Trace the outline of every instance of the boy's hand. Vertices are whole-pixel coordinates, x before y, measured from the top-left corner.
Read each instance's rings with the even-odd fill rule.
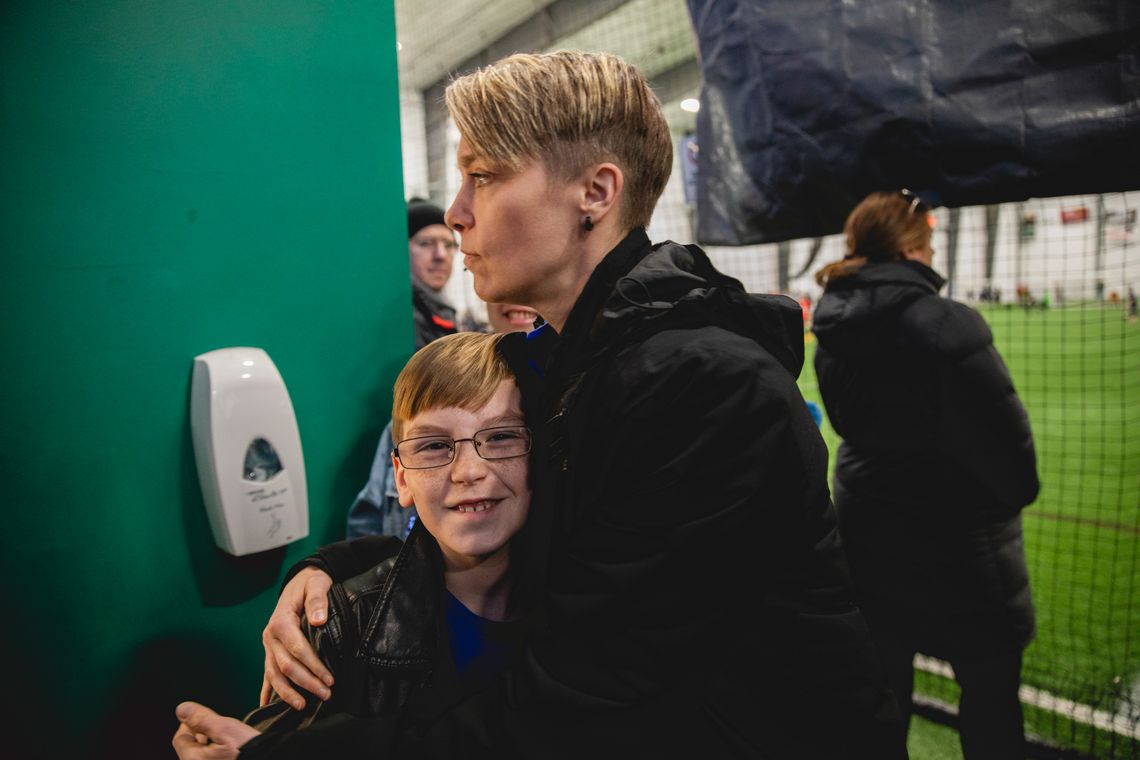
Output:
[[[305,707],[305,700],[294,688],[294,684],[326,700],[332,695],[328,687],[334,683],[332,675],[322,662],[302,631],[300,614],[304,612],[311,626],[324,625],[327,620],[327,595],[333,581],[324,571],[309,567],[299,572],[284,588],[273,613],[263,633],[263,645],[266,653],[265,670],[260,702],[263,706],[269,702],[274,691],[287,703],[299,710]]]
[[[195,702],[183,702],[176,707],[176,714],[181,724],[172,740],[172,744],[180,760],[233,760],[238,757],[241,746],[260,733],[256,729],[236,719],[219,715],[209,708]]]

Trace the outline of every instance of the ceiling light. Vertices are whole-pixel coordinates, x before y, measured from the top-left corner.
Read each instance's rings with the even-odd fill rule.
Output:
[[[699,111],[700,107],[700,101],[695,98],[688,98],[681,101],[680,104],[681,109],[688,112],[695,113]]]

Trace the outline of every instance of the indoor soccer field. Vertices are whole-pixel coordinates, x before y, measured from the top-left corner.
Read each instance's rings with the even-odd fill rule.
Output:
[[[1024,511],[1024,535],[1038,625],[1037,637],[1025,653],[1022,696],[1028,733],[1050,744],[1101,757],[1133,757],[1136,753],[1137,720],[1140,704],[1140,657],[1133,632],[1140,629],[1140,608],[1133,603],[1140,545],[1140,322],[1128,320],[1126,304],[1108,302],[1047,307],[983,306],[981,310],[993,330],[996,346],[1007,362],[1034,429],[1042,488],[1038,500]],[[961,758],[955,732],[937,724],[918,719],[911,733],[912,756],[926,758]],[[958,693],[942,662],[919,660],[916,691],[936,704],[956,705]],[[820,402],[811,360],[815,345],[809,334],[805,367],[799,383],[806,399]],[[822,429],[833,458],[840,440],[825,418]]]

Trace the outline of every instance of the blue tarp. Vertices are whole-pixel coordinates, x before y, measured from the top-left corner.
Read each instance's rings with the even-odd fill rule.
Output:
[[[699,119],[698,239],[704,243],[745,245],[839,232],[849,210],[870,191],[907,187],[940,205],[959,206],[1082,193],[1140,189],[1140,0],[715,0],[687,0],[697,35],[705,82]]]

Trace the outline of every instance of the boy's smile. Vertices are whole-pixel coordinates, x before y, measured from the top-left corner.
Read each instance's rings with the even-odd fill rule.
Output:
[[[464,502],[449,508],[450,509],[465,514],[475,514],[484,513],[492,508],[497,500],[493,501],[489,500],[474,500],[472,501]]]

